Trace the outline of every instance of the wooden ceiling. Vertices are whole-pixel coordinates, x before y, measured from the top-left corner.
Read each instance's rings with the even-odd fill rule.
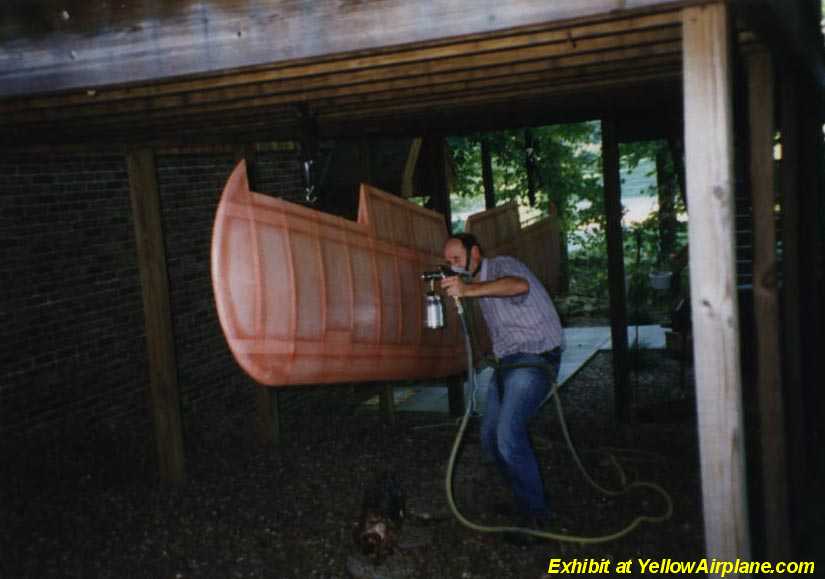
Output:
[[[672,123],[680,117],[681,37],[680,9],[686,2],[648,3],[640,8],[608,14],[364,50],[357,50],[199,74],[25,96],[13,95],[0,99],[0,144],[107,143],[231,143],[299,137],[308,122],[315,124],[321,138],[373,134],[420,134],[428,130],[457,131],[595,118],[612,111],[653,124]]]

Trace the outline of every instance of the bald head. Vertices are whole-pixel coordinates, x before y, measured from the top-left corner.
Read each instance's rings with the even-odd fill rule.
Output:
[[[477,243],[470,245],[469,254],[467,246],[461,238],[451,237],[446,241],[443,252],[444,257],[451,267],[464,269],[471,273],[476,272],[481,262],[481,252]]]

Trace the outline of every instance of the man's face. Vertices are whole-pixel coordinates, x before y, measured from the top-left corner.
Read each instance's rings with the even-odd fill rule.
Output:
[[[444,251],[444,256],[450,266],[455,267],[464,268],[466,265],[466,250],[463,244],[458,239],[451,239],[445,244]]]
[[[477,248],[473,247],[470,254],[470,262],[468,268],[466,249],[459,239],[451,239],[445,244],[444,251],[444,257],[451,267],[466,268],[471,272],[477,269],[480,259],[480,255]]]

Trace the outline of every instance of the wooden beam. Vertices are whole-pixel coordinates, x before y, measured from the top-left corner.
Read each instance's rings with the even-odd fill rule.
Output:
[[[321,114],[333,113],[339,116],[353,109],[357,112],[377,106],[402,108],[404,102],[436,106],[455,95],[459,100],[490,96],[502,99],[509,97],[501,91],[507,89],[517,95],[528,90],[545,94],[580,88],[595,80],[603,84],[608,78],[619,84],[678,73],[678,35],[672,35],[670,41],[653,47],[626,46],[614,52],[578,53],[566,58],[526,62],[508,61],[495,69],[488,66],[440,74],[430,70],[431,63],[417,63],[418,76],[396,78],[396,71],[386,71],[374,81],[354,84],[351,78],[343,78],[337,83],[327,78],[328,85],[312,88],[311,83],[319,83],[319,79],[298,79],[291,90],[285,85],[242,98],[234,93],[223,95],[221,99],[205,102],[196,95],[181,95],[179,104],[165,104],[164,99],[102,103],[95,105],[18,112],[4,116],[12,126],[0,121],[0,127],[8,132],[17,126],[29,136],[41,130],[51,136],[57,128],[79,134],[93,134],[95,130],[117,130],[124,134],[138,134],[153,126],[159,131],[178,132],[180,127],[203,131],[217,126],[230,129],[234,118],[246,116],[256,123],[272,126],[289,122],[297,124],[296,115],[290,115],[288,105],[308,103]]]
[[[16,113],[9,119],[15,122],[52,122],[65,119],[92,120],[108,116],[115,120],[120,116],[139,114],[147,119],[165,115],[173,117],[184,111],[201,112],[238,109],[367,94],[377,91],[398,90],[403,91],[443,83],[477,81],[535,73],[543,73],[608,62],[650,58],[678,53],[679,27],[671,27],[624,31],[619,29],[612,35],[579,38],[571,45],[568,37],[559,35],[553,42],[511,47],[505,50],[479,53],[475,50],[443,59],[429,60],[413,51],[392,66],[369,67],[360,59],[356,61],[360,68],[350,69],[341,62],[323,74],[311,74],[312,69],[286,68],[287,76],[258,84],[240,83],[236,86],[219,89],[208,85],[198,91],[158,95],[153,93],[138,98],[108,99],[102,97],[85,98],[83,103],[67,106],[55,98],[51,98],[52,107],[34,108],[18,101],[0,102],[0,112]]]
[[[197,11],[186,7],[190,2],[179,2],[188,11],[175,16],[171,26],[167,15],[155,14],[142,3],[118,12],[116,21],[106,22],[104,10],[91,13],[84,31],[80,4],[74,2],[72,18],[61,24],[61,34],[14,37],[14,44],[4,45],[14,57],[0,64],[0,73],[6,79],[0,94],[22,94],[48,91],[87,90],[94,87],[198,75],[211,76],[222,70],[254,70],[272,63],[307,63],[345,53],[361,58],[391,46],[408,45],[444,46],[444,37],[470,43],[488,35],[506,35],[512,29],[536,30],[535,23],[556,23],[555,28],[583,25],[610,25],[612,19],[654,15],[658,12],[673,14],[675,6],[686,3],[667,0],[600,0],[583,3],[575,1],[518,0],[504,3],[493,0],[474,2],[472,10],[456,9],[455,0],[425,0],[413,3],[403,0],[387,0],[379,5],[343,3],[334,0],[319,0],[309,6],[280,2],[276,12],[262,13],[260,2],[221,2],[221,7],[199,2]],[[65,5],[53,6],[51,14],[59,14]]]
[[[800,131],[803,113],[800,109],[801,85],[798,81],[796,71],[787,67],[782,72],[780,87],[780,107],[782,158],[780,166],[780,184],[783,216],[782,241],[782,352],[788,433],[788,453],[787,462],[790,467],[790,499],[792,536],[792,545],[801,545],[801,521],[804,512],[805,484],[807,467],[804,450],[806,446],[802,349],[803,334],[802,325],[808,321],[801,299],[801,280],[805,267],[800,246],[801,200],[803,193],[800,181],[802,147]]]
[[[326,124],[331,121],[367,119],[374,119],[381,116],[398,118],[403,115],[432,112],[433,109],[452,110],[451,118],[458,111],[462,111],[472,107],[489,107],[497,104],[508,103],[512,109],[518,101],[557,97],[566,101],[565,106],[569,109],[576,109],[575,105],[571,106],[571,100],[585,92],[598,91],[602,93],[612,89],[618,90],[638,87],[650,82],[659,82],[670,79],[674,80],[678,79],[678,71],[674,69],[673,73],[664,74],[660,71],[652,71],[648,74],[635,76],[630,78],[610,75],[601,78],[556,86],[549,92],[545,86],[526,87],[520,86],[497,87],[479,95],[468,94],[462,91],[428,97],[421,97],[413,101],[392,101],[369,107],[340,108],[321,112],[321,123]],[[599,112],[604,113],[603,103],[599,108]]]
[[[622,57],[613,52],[574,55],[567,60],[571,67],[553,65],[544,72],[517,74],[518,64],[498,70],[469,70],[477,80],[442,84],[442,77],[420,77],[421,86],[405,92],[402,80],[397,89],[387,90],[387,83],[329,89],[338,96],[317,100],[309,106],[319,114],[324,136],[341,136],[341,123],[374,128],[361,129],[346,136],[361,137],[366,129],[375,134],[375,127],[388,134],[402,130],[394,127],[405,124],[418,126],[417,131],[403,131],[406,136],[421,135],[421,124],[418,119],[406,121],[416,114],[442,115],[437,126],[452,126],[459,113],[470,109],[505,104],[513,108],[505,117],[521,116],[526,103],[552,98],[555,103],[552,107],[544,106],[535,118],[556,117],[596,118],[602,114],[600,105],[590,112],[580,110],[590,102],[581,97],[583,91],[611,91],[619,95],[630,87],[678,79],[680,58],[679,43],[671,43],[666,54],[645,54],[645,49],[639,47],[622,49]],[[188,106],[175,109],[95,116],[83,115],[52,122],[10,126],[0,132],[0,140],[18,145],[22,141],[35,142],[40,131],[51,141],[75,142],[90,138],[115,142],[172,143],[248,142],[252,140],[293,139],[298,136],[299,115],[295,106],[287,104],[266,106],[267,99],[292,98],[287,95],[263,96],[257,99]],[[645,98],[633,102],[642,104],[648,96],[661,102],[661,87],[645,91]],[[502,120],[486,113],[481,113],[487,124],[494,120],[500,125]],[[524,119],[510,126],[534,124],[534,120]],[[361,96],[346,92],[353,89],[370,91]],[[631,51],[637,51],[635,59],[621,60]],[[18,115],[5,115],[10,120]]]
[[[605,208],[607,227],[606,231],[608,259],[609,308],[610,312],[614,384],[614,394],[615,416],[618,421],[626,423],[632,419],[632,393],[630,389],[627,329],[624,259],[623,255],[622,216],[619,158],[619,149],[614,118],[602,119],[602,162]]]
[[[685,140],[687,191],[690,209],[688,225],[690,280],[697,406],[701,460],[706,556],[722,560],[749,559],[750,548],[745,465],[738,313],[734,241],[734,220],[732,98],[728,7],[723,3],[683,10]]]
[[[756,338],[757,387],[759,412],[764,511],[764,526],[767,558],[775,561],[791,559],[788,513],[788,497],[783,390],[781,376],[779,305],[777,282],[778,262],[776,252],[775,179],[773,142],[774,138],[774,85],[773,64],[769,53],[763,49],[746,54],[750,138],[750,176],[753,218],[753,292]]]
[[[583,86],[577,88],[562,84],[558,94],[548,95],[543,89],[537,88],[528,92],[514,88],[506,94],[477,95],[455,94],[449,103],[431,99],[393,106],[391,102],[382,108],[350,111],[334,118],[327,115],[321,118],[322,138],[362,138],[364,134],[414,137],[431,130],[448,130],[454,134],[541,124],[575,122],[596,119],[602,114],[606,91],[610,90],[618,109],[637,115],[644,109],[646,115],[668,116],[669,111],[681,109],[672,99],[682,99],[677,86],[679,71],[676,67],[670,75],[653,72],[647,82],[638,77],[628,86],[617,86],[623,81],[619,77],[608,82],[595,81],[587,92]],[[166,147],[179,143],[216,143],[285,140],[299,139],[295,114],[293,120],[273,121],[266,112],[252,109],[215,118],[207,115],[181,119],[166,119],[158,126],[130,124],[135,120],[121,126],[79,127],[70,134],[53,125],[48,131],[50,142],[77,142],[94,136],[94,140],[113,143],[136,142]],[[28,132],[19,132],[13,148],[19,147],[19,142],[37,142]],[[10,141],[12,135],[0,132],[0,141]]]
[[[603,115],[607,91],[594,87],[592,90],[566,94],[525,96],[486,102],[463,103],[459,101],[453,106],[433,107],[402,115],[395,111],[378,111],[372,116],[360,118],[323,118],[324,138],[359,137],[364,134],[409,137],[432,131],[444,130],[453,135],[470,135],[484,132],[532,126],[592,121]],[[681,99],[680,70],[674,78],[662,78],[643,84],[616,88],[609,93],[616,107],[617,114],[639,114],[639,110],[646,110],[648,115],[654,114],[669,115],[675,106],[680,110],[682,106],[673,104]],[[680,121],[679,132],[683,128]]]
[[[515,98],[574,93],[600,85],[605,89],[678,75],[681,31],[678,8],[682,2],[655,3],[655,10],[620,10],[581,20],[559,22],[539,20],[528,26],[400,44],[353,52],[318,55],[311,58],[272,62],[249,68],[230,68],[215,73],[186,76],[180,80],[152,81],[64,92],[60,94],[0,100],[0,142],[13,146],[25,142],[69,142],[107,140],[132,143],[181,142],[219,142],[221,133],[226,141],[244,142],[277,134],[282,138],[294,138],[299,120],[288,112],[303,103],[332,123],[346,114],[357,122],[381,114],[391,114],[397,119],[423,107],[440,108],[483,102],[509,102]],[[575,99],[565,106],[574,107]]]
[[[506,100],[518,95],[542,95],[593,88],[593,80],[608,88],[605,80],[612,77],[614,83],[638,82],[675,74],[679,65],[680,26],[673,5],[664,13],[614,15],[594,22],[545,23],[527,28],[401,47],[386,47],[378,51],[275,64],[259,69],[234,71],[216,76],[78,92],[49,97],[1,100],[0,110],[11,125],[0,124],[0,132],[12,143],[21,135],[32,141],[39,134],[69,140],[107,138],[107,134],[140,136],[141,142],[162,140],[164,135],[175,135],[193,143],[192,134],[218,130],[234,133],[229,138],[248,141],[251,134],[266,134],[266,130],[287,130],[283,125],[298,122],[288,111],[303,102],[330,121],[343,114],[362,117],[386,112],[404,115],[406,103],[429,107],[457,104],[478,95],[490,102]]]
[[[370,92],[360,95],[338,88],[311,97],[319,99],[312,104],[324,126],[339,118],[366,118],[380,114],[393,115],[396,123],[408,111],[466,107],[487,103],[506,102],[511,103],[528,98],[547,98],[554,95],[574,94],[588,88],[611,89],[652,80],[678,79],[679,59],[669,54],[665,60],[657,60],[630,68],[622,64],[612,69],[609,63],[595,64],[582,69],[565,69],[561,75],[553,71],[521,76],[491,76],[475,81],[460,81],[451,83],[425,82],[418,88],[402,88],[385,91],[386,85],[364,86]],[[135,114],[101,115],[66,118],[60,121],[40,121],[9,128],[4,136],[9,140],[17,130],[21,138],[30,139],[39,132],[47,133],[52,140],[57,131],[81,138],[92,136],[112,140],[111,134],[118,140],[145,138],[147,134],[156,139],[164,135],[191,140],[187,135],[220,130],[231,139],[250,140],[249,133],[257,130],[265,138],[295,138],[298,123],[296,117],[271,112],[272,107],[282,107],[298,96],[261,97],[247,103],[234,101],[205,107],[196,106]],[[577,106],[575,100],[565,103],[567,109]],[[267,105],[276,101],[282,104]]]
[[[49,124],[24,125],[0,127],[0,145],[19,146],[22,142],[39,143],[99,143],[103,141],[109,144],[127,143],[134,149],[136,142],[147,148],[210,144],[219,145],[275,140],[290,141],[299,138],[297,114],[284,114],[286,109],[281,107],[276,110],[261,109],[222,113],[218,115],[181,115],[146,121],[141,123],[137,117],[125,116],[116,121],[90,118],[87,123],[68,121]]]
[[[139,269],[142,287],[149,372],[149,394],[154,424],[160,474],[163,480],[178,482],[184,479],[184,463],[183,442],[174,340],[170,309],[165,246],[161,222],[161,211],[154,153],[147,148],[130,152],[127,156],[128,171]]]

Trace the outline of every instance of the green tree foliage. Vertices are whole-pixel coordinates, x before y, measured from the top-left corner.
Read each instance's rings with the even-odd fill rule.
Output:
[[[534,170],[535,207],[541,215],[549,214],[551,202],[556,208],[566,240],[579,249],[576,253],[575,272],[586,268],[595,274],[570,277],[571,291],[588,295],[601,293],[601,288],[606,286],[606,247],[604,237],[604,207],[602,187],[600,145],[601,137],[599,122],[590,122],[530,128],[533,150],[527,151],[524,129],[510,130],[451,138],[449,143],[456,169],[456,186],[454,192],[453,207],[465,205],[468,198],[483,200],[484,192],[480,151],[482,139],[486,139],[490,147],[493,167],[494,187],[497,205],[514,199],[523,207],[530,207],[527,164],[529,154]]]
[[[601,153],[601,130],[598,121],[530,128],[532,151],[527,151],[524,129],[517,129],[449,138],[449,143],[456,171],[456,184],[453,194],[453,208],[483,207],[484,190],[480,152],[482,139],[487,139],[491,152],[497,205],[514,199],[523,207],[530,206],[527,165],[530,154],[534,170],[535,206],[542,214],[548,214],[551,202],[557,209],[566,243],[572,249],[567,259],[569,293],[607,302],[607,259]],[[624,233],[626,271],[637,281],[647,277],[647,273],[667,260],[661,253],[662,227],[681,227],[681,231],[673,233],[682,244],[684,224],[674,226],[673,212],[685,211],[679,195],[675,195],[671,217],[664,223],[657,212]],[[622,168],[633,169],[644,159],[659,160],[659,168],[672,183],[671,193],[677,191],[676,169],[665,140],[622,145]],[[654,185],[648,193],[656,196],[658,192]],[[640,299],[644,296],[633,294]]]
[[[582,223],[602,219],[601,171],[599,147],[600,139],[599,123],[579,123],[532,128],[534,147],[532,156],[536,169],[536,207],[545,215],[549,210],[549,202],[555,203],[565,230],[571,230]],[[524,129],[517,129],[450,138],[449,143],[456,168],[456,187],[453,193],[458,197],[483,197],[480,145],[482,137],[489,142],[493,159],[494,188],[498,205],[514,199],[522,206],[529,206]],[[575,206],[578,201],[589,201],[589,206],[582,208]]]

